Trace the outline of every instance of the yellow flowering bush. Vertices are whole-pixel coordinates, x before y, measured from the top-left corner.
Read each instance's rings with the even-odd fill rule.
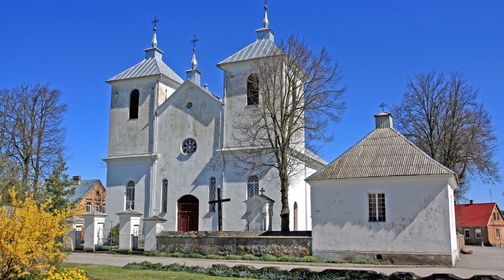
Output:
[[[58,272],[50,272],[45,279],[48,280],[87,280],[88,278],[84,270],[79,269],[75,268],[72,268],[68,269],[63,269],[62,271]]]
[[[65,218],[72,216],[70,210],[58,210],[53,212],[49,211],[49,201],[43,202],[39,204],[29,195],[23,199],[19,199],[16,191],[10,191],[10,201],[9,206],[0,207],[0,279],[14,279],[23,277],[43,275],[48,272],[56,270],[58,264],[62,262],[65,256],[62,250],[62,241],[69,227],[65,222]]]

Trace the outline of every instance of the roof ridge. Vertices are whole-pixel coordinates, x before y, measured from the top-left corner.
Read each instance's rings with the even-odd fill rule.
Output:
[[[494,204],[498,204],[495,202],[483,202],[481,203],[471,203],[473,204],[469,203],[459,204],[454,204],[457,206],[463,206],[478,205],[483,205]]]

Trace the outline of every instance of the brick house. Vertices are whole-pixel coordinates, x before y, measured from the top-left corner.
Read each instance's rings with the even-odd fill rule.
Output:
[[[105,213],[106,202],[106,191],[103,185],[100,180],[95,179],[91,180],[81,180],[81,176],[73,176],[73,183],[70,187],[74,188],[75,192],[70,198],[69,200],[75,203],[78,216],[88,212],[93,212],[93,211]]]
[[[504,246],[504,218],[496,203],[475,203],[471,200],[469,204],[459,204],[455,206],[457,229],[459,233],[464,235],[466,245],[479,245],[483,243],[486,245],[495,246]]]

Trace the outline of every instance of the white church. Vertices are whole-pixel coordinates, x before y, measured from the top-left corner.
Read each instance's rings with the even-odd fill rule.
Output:
[[[253,98],[258,95],[249,81],[252,74],[252,62],[270,56],[275,49],[274,34],[269,26],[266,8],[262,28],[256,30],[257,37],[254,42],[218,63],[218,67],[224,71],[224,92],[222,100],[200,83],[201,74],[198,70],[194,51],[190,69],[186,71],[187,76],[184,80],[163,62],[163,51],[158,48],[155,24],[151,47],[145,50],[145,58],[137,64],[106,81],[112,86],[111,99],[108,156],[104,159],[107,164],[107,212],[109,221],[115,224],[118,220],[117,212],[132,210],[142,213],[144,217],[158,216],[167,220],[163,225],[164,231],[247,231],[280,230],[280,182],[273,169],[260,174],[248,173],[237,167],[236,158],[230,154],[245,148],[238,145],[234,136],[234,120],[258,101]],[[311,230],[310,189],[304,179],[327,164],[307,149],[301,173],[290,180],[289,201],[291,230]],[[222,203],[208,203],[223,198]]]
[[[263,27],[257,30],[257,37],[255,41],[217,64],[224,73],[224,91],[222,100],[201,84],[195,51],[185,80],[178,76],[163,60],[163,52],[158,48],[155,24],[151,48],[145,49],[145,58],[137,64],[106,81],[112,86],[111,99],[108,156],[104,159],[107,164],[107,223],[117,224],[119,220],[117,212],[133,213],[144,218],[156,216],[163,219],[163,231],[278,231],[281,227],[280,181],[274,169],[259,174],[239,168],[234,153],[246,150],[236,139],[235,121],[260,101],[260,94],[251,79],[255,62],[273,55],[277,50],[265,7]],[[458,247],[455,228],[454,195],[458,182],[454,172],[436,162],[393,128],[392,115],[383,112],[375,116],[377,128],[329,165],[303,146],[299,158],[301,171],[291,177],[289,191],[290,231],[312,230],[313,255],[323,258],[338,258],[356,255],[374,256],[378,259],[397,258],[406,262],[429,262],[454,264],[458,257]]]

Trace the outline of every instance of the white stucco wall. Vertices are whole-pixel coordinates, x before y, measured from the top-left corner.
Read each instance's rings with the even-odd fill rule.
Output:
[[[150,173],[152,161],[150,157],[144,157],[142,158],[119,159],[107,161],[107,185],[106,208],[107,219],[106,220],[106,227],[108,228],[119,223],[119,217],[115,214],[125,210],[126,194],[126,187],[129,181],[133,181],[135,184],[135,210],[141,213],[147,213],[149,208],[148,201],[146,198],[149,194],[150,177]]]
[[[336,257],[341,253],[349,252],[384,253],[392,253],[439,254],[450,255],[456,253],[456,242],[453,210],[454,206],[450,196],[453,192],[449,184],[450,178],[446,176],[418,176],[414,177],[401,177],[314,181],[310,182],[311,188],[313,235],[313,254],[322,257]],[[386,222],[368,222],[368,196],[369,192],[385,193],[386,207]]]
[[[157,151],[160,155],[156,165],[156,177],[154,185],[154,198],[153,213],[167,220],[163,225],[164,230],[173,231],[177,230],[177,200],[187,194],[195,196],[199,201],[199,230],[217,230],[217,214],[209,211],[209,186],[211,177],[215,177],[218,187],[222,182],[222,161],[217,151],[220,145],[221,127],[222,103],[214,98],[191,82],[187,81],[161,105],[158,111]],[[194,138],[197,142],[197,151],[190,155],[182,154],[181,145],[185,138]],[[168,188],[167,209],[166,213],[161,213],[162,191],[162,179],[168,179]],[[189,110],[186,106],[190,101],[192,106]]]
[[[252,109],[247,107],[247,101],[246,97],[247,89],[247,80],[251,68],[249,64],[245,63],[235,63],[224,68],[224,113],[223,130],[224,134],[223,141],[223,147],[236,147],[240,145],[233,136],[234,130],[234,124],[238,117]]]

